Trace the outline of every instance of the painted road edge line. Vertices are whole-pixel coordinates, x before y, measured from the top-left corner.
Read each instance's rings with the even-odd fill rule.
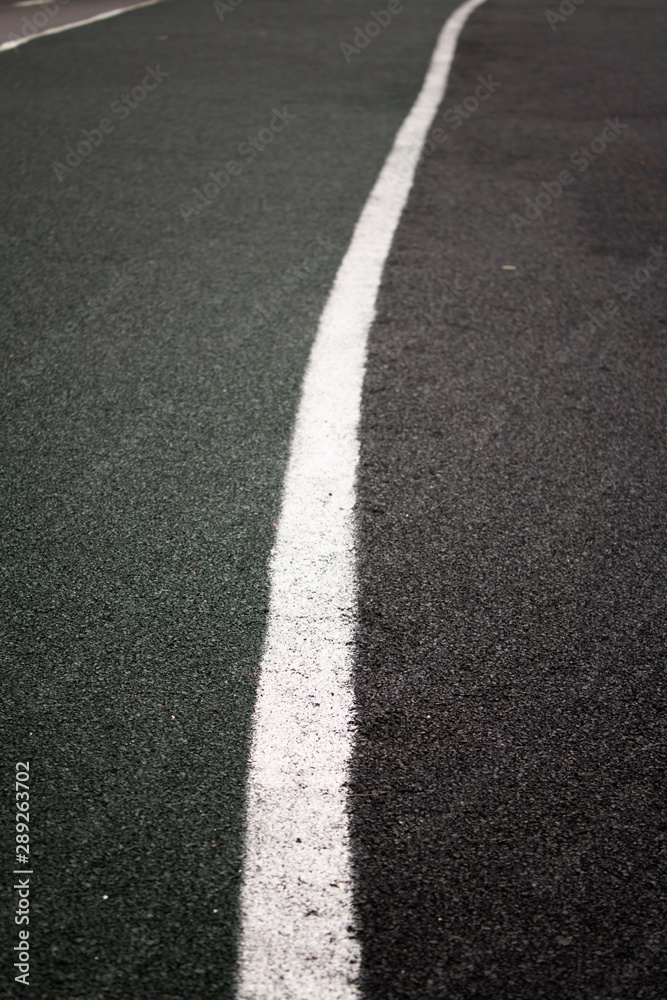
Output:
[[[105,20],[136,9],[157,4],[165,0],[140,0],[142,1],[127,7],[117,8],[80,20],[74,21],[67,24],[53,27],[22,38],[11,40],[0,44],[0,52],[13,49],[32,40],[59,33],[99,21]]]
[[[468,17],[485,0],[468,0],[449,17],[440,34],[420,94],[396,136],[395,142],[362,212],[322,314],[306,370],[286,474],[281,513],[271,557],[269,617],[254,715],[246,805],[246,833],[237,996],[241,1000],[352,1000],[356,997],[361,948],[353,933],[354,920],[345,787],[354,733],[352,672],[356,593],[353,507],[359,447],[358,428],[367,339],[386,257],[408,196],[427,133],[443,99],[457,40]]]

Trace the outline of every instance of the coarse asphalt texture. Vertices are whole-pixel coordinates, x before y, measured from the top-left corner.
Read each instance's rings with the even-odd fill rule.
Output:
[[[170,0],[105,21],[31,42],[0,55],[3,94],[2,335],[1,389],[4,417],[2,481],[2,744],[9,775],[18,760],[31,760],[31,925],[33,989],[46,1000],[226,998],[233,995],[247,749],[267,609],[268,563],[301,378],[322,308],[357,219],[397,130],[418,93],[438,32],[455,3],[410,4],[362,56],[348,65],[339,48],[369,16],[362,0],[315,4],[307,0],[246,0],[221,20],[209,0]],[[250,160],[237,147],[270,126],[276,108],[296,117]],[[104,118],[115,128],[66,173],[54,169]],[[235,158],[243,170],[193,214],[203,184]],[[17,996],[9,947],[3,950],[0,995]],[[149,66],[163,80],[142,98],[139,91]],[[4,858],[14,855],[14,829],[3,822]]]
[[[438,32],[456,2],[411,3],[348,64],[339,49],[370,16],[362,0],[245,0],[221,21],[209,0],[169,1],[38,41],[1,55],[5,168],[2,183],[2,395],[5,420],[2,464],[2,746],[8,776],[18,760],[31,760],[31,929],[34,992],[47,1000],[182,1000],[233,997],[248,740],[266,619],[269,557],[301,379],[321,309],[366,197],[419,88]],[[500,83],[469,117],[439,119],[445,138],[424,158],[386,269],[370,344],[363,410],[358,503],[359,599],[356,748],[349,787],[357,924],[363,950],[361,994],[369,1000],[665,1000],[664,716],[665,266],[633,275],[660,258],[665,107],[664,5],[657,0],[587,0],[552,28],[545,3],[489,0],[473,16],[461,37],[442,113],[474,94],[480,76]],[[52,167],[106,116],[115,129],[60,180]],[[150,68],[167,75],[124,118],[110,109]],[[628,125],[582,171],[569,158],[607,129],[606,119]],[[268,127],[276,110],[295,116],[250,162],[238,145]],[[568,168],[574,179],[530,221],[525,208]],[[195,193],[233,158],[243,164],[224,190],[206,199]],[[18,997],[6,948],[0,995]],[[13,827],[3,825],[4,857],[13,856]]]
[[[374,1000],[663,1000],[667,996],[665,790],[665,404],[667,397],[664,234],[665,92],[665,5],[655,2],[588,1],[550,29],[543,4],[490,0],[473,14],[462,35],[438,123],[446,138],[428,145],[387,264],[370,343],[363,407],[359,485],[359,651],[356,681],[358,732],[350,798],[359,928],[363,946],[363,995]],[[474,112],[445,116],[490,75],[498,87]],[[593,145],[594,159],[570,156],[600,136],[608,119],[624,129]],[[552,182],[567,168],[573,176],[559,195]]]

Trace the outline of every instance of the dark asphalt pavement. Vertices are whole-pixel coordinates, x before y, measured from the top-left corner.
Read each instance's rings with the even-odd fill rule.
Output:
[[[368,14],[360,0],[314,5],[308,0],[246,0],[221,21],[209,1],[172,0],[103,22],[35,41],[0,55],[4,168],[1,186],[3,459],[0,465],[2,568],[2,744],[9,775],[26,756],[32,763],[34,992],[45,1000],[176,1000],[230,996],[234,967],[247,744],[266,615],[267,567],[301,377],[321,309],[363,205],[399,126],[418,92],[436,37],[453,3],[412,6],[359,59],[347,65],[338,46]],[[276,107],[297,116],[251,160],[237,148],[269,127]],[[203,202],[194,192],[235,158],[244,167],[194,215],[180,210]],[[59,177],[55,169],[104,119],[115,127]],[[2,950],[2,995],[17,996],[8,948]],[[13,854],[13,827],[3,824],[4,859]],[[148,66],[165,77],[141,96]]]
[[[243,0],[221,20],[208,0],[167,1],[0,54],[4,167],[0,188],[2,458],[0,462],[0,685],[5,815],[12,818],[14,763],[31,761],[31,930],[34,994],[43,1000],[225,1000],[233,995],[247,752],[268,598],[268,562],[303,371],[323,304],[369,191],[421,84],[439,30],[456,2],[413,2],[348,63],[339,49],[370,16],[362,0]],[[364,949],[362,995],[370,1000],[666,1000],[665,945],[665,267],[663,260],[665,129],[665,6],[657,0],[587,0],[550,27],[546,3],[487,0],[463,31],[445,101],[386,267],[364,390],[359,491],[358,731],[350,798],[358,928]],[[5,948],[0,996],[18,997]],[[14,857],[14,828],[3,823],[3,858]]]
[[[589,0],[551,30],[542,4],[490,0],[473,15],[461,38],[442,114],[475,93],[478,75],[501,84],[475,111],[473,100],[438,123],[446,136],[423,161],[388,262],[371,339],[364,395],[359,486],[360,626],[356,692],[359,730],[351,798],[358,918],[364,950],[364,996],[378,1000],[663,1000],[667,996],[665,790],[665,401],[667,397],[665,290],[664,238],[665,88],[664,4]],[[629,127],[596,143],[608,118]],[[553,183],[567,168],[572,176],[559,195]]]

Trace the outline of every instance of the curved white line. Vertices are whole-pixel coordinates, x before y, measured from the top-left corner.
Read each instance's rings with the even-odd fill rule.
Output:
[[[350,933],[353,918],[345,787],[352,742],[352,672],[355,604],[354,507],[358,443],[357,431],[367,339],[386,257],[407,198],[426,135],[443,98],[457,40],[468,17],[485,0],[468,0],[452,14],[441,31],[421,92],[398,133],[392,149],[361,214],[322,315],[305,376],[286,476],[281,514],[272,558],[270,613],[254,718],[247,801],[247,821],[238,1000],[354,1000],[360,959],[358,943]]]

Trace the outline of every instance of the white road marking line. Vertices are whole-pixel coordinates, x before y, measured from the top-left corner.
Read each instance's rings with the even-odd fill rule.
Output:
[[[70,22],[65,25],[55,26],[41,31],[37,29],[35,33],[22,38],[14,39],[0,44],[0,51],[13,49],[34,39],[62,32],[98,21],[109,19],[129,11],[163,2],[163,0],[140,0],[142,1],[125,7],[117,8],[80,20]]]
[[[245,872],[241,903],[242,920],[238,1000],[351,1000],[358,995],[355,982],[360,962],[359,946],[348,930],[353,918],[345,785],[353,735],[352,647],[355,615],[354,488],[359,449],[357,432],[367,339],[385,261],[409,191],[426,136],[443,97],[458,37],[470,13],[485,0],[468,0],[451,15],[441,32],[421,92],[403,125],[363,210],[322,315],[304,380],[284,489],[283,503],[272,560],[269,622],[256,703],[248,785]]]

